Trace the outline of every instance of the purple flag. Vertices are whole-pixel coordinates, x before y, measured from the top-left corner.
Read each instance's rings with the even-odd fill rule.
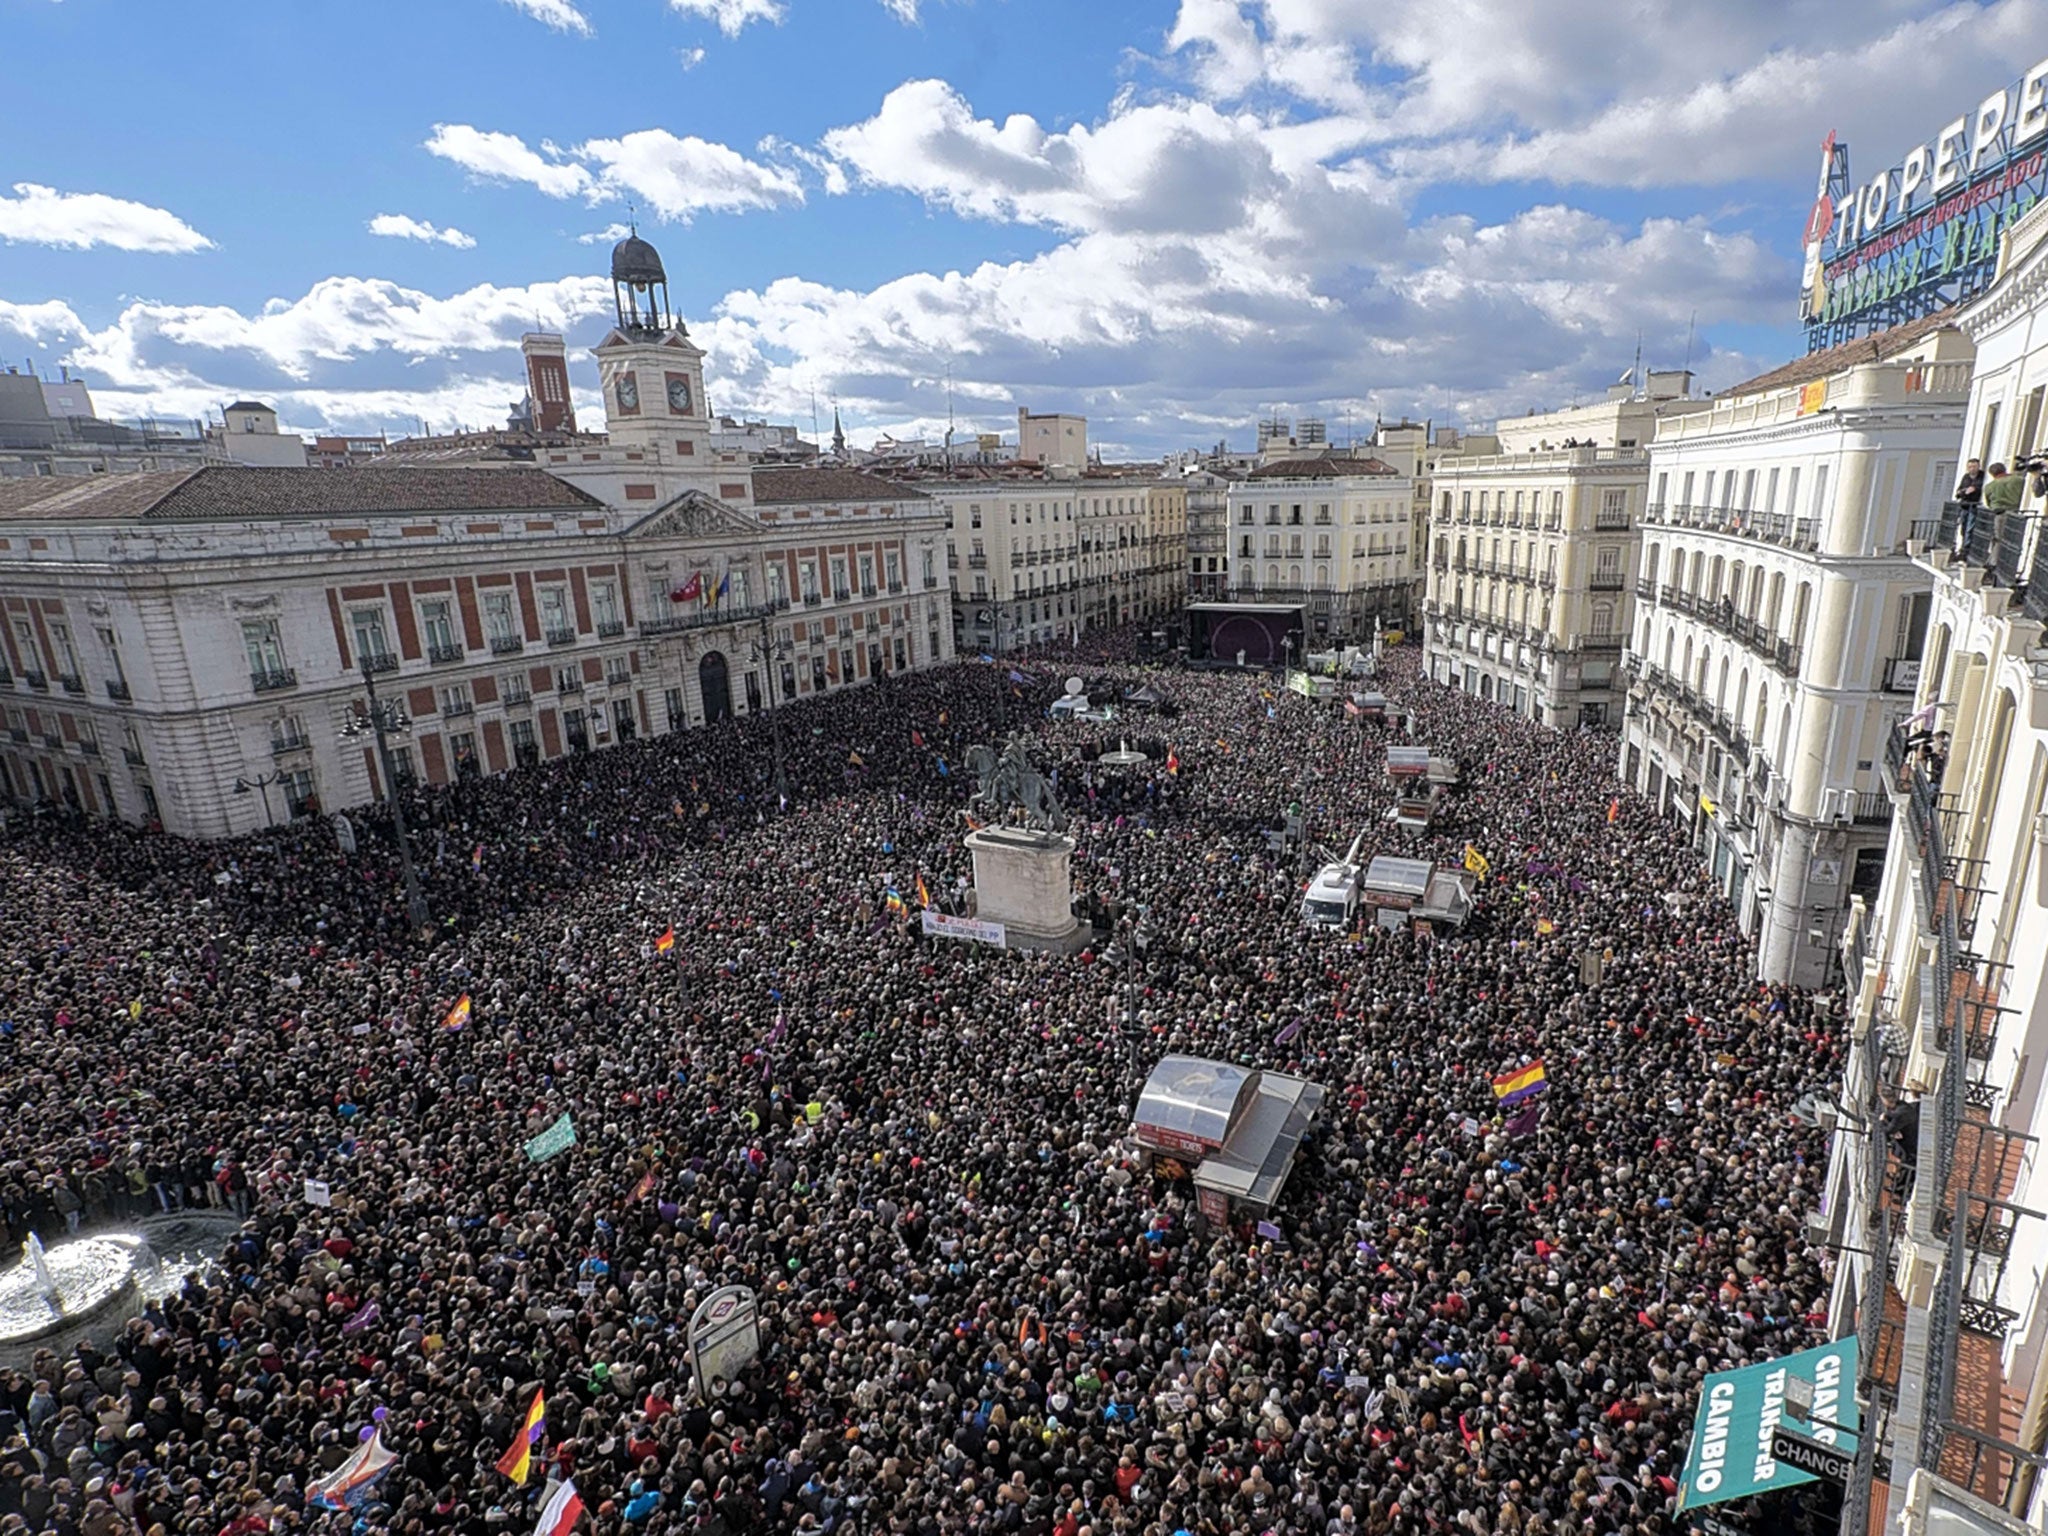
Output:
[[[1283,1233],[1277,1225],[1268,1221],[1259,1221],[1256,1225],[1256,1233],[1260,1238],[1277,1241],[1284,1241]]]
[[[380,1305],[373,1300],[368,1302],[345,1322],[342,1329],[344,1335],[353,1334],[367,1328],[376,1322],[381,1314]]]
[[[786,1019],[784,1011],[779,1007],[775,1024],[767,1038],[765,1044],[772,1047],[780,1042],[786,1032]]]
[[[1299,1033],[1303,1024],[1302,1019],[1297,1018],[1279,1031],[1274,1038],[1274,1045],[1285,1045],[1291,1042]]]
[[[1507,1134],[1518,1137],[1533,1134],[1540,1126],[1544,1104],[1542,1098],[1535,1098],[1528,1107],[1508,1121],[1504,1128]]]

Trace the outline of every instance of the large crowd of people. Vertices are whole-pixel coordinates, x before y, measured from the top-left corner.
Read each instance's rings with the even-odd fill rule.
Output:
[[[1396,701],[1387,725],[1287,692],[1266,673],[1149,671],[1178,707],[1128,730],[1157,749],[1139,768],[1093,761],[1108,726],[1044,718],[1071,660],[965,663],[782,709],[788,800],[775,793],[768,723],[756,717],[413,794],[409,816],[433,929],[409,930],[389,823],[360,813],[350,854],[324,820],[217,847],[44,817],[17,823],[0,849],[1,1239],[16,1244],[198,1207],[220,1222],[219,1259],[107,1337],[0,1373],[0,1536],[250,1536],[269,1530],[482,1534],[531,1529],[547,1483],[573,1477],[593,1532],[1105,1533],[1587,1533],[1675,1531],[1675,1489],[1702,1376],[1818,1342],[1827,1284],[1802,1232],[1819,1190],[1822,1144],[1786,1110],[1838,1076],[1840,1040],[1812,998],[1755,983],[1752,952],[1671,828],[1615,784],[1610,736],[1553,732],[1421,679],[1398,650],[1376,683]],[[1187,1183],[1141,1167],[1127,1130],[1143,1076],[1168,1051],[1304,1073],[1330,1096],[1270,1225],[1204,1226]],[[918,909],[968,902],[966,747],[1028,730],[1069,815],[1077,898],[1103,936],[1064,958],[926,938]],[[1491,865],[1463,933],[1321,932],[1301,923],[1302,863],[1265,834],[1292,801],[1314,841]],[[707,1398],[691,1382],[683,1331],[698,1301],[728,1283],[759,1296],[760,1356]],[[1464,780],[1427,834],[1387,827],[1386,744],[1414,739],[1457,757]],[[327,1511],[306,1495],[373,1433],[398,1459],[359,1507]],[[1549,1081],[1537,1125],[1510,1133],[1489,1078],[1540,1057]],[[495,1470],[538,1389],[546,1421],[523,1487]],[[526,1143],[568,1114],[575,1144],[536,1162]],[[1087,668],[1141,678],[1098,647]]]

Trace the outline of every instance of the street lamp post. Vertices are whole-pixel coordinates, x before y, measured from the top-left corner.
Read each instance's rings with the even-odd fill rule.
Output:
[[[401,795],[386,734],[410,732],[411,720],[400,704],[378,700],[372,671],[366,659],[361,670],[368,698],[367,710],[344,725],[342,735],[352,738],[366,732],[372,733],[392,812],[408,918],[415,930],[424,930],[431,925],[431,915],[412,860]]]
[[[268,828],[275,829],[276,823],[268,795],[268,787],[283,783],[288,777],[283,771],[252,776],[238,776],[234,781],[234,789],[237,794],[246,794],[252,791],[260,794]]]
[[[780,804],[787,804],[788,792],[780,714],[776,695],[779,684],[777,664],[793,652],[786,642],[778,643],[771,640],[771,624],[775,615],[772,607],[760,616],[761,639],[755,644],[755,651],[767,674],[767,709],[771,730],[774,764],[774,785]]]

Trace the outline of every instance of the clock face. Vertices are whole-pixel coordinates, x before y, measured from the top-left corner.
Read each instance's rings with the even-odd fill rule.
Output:
[[[692,395],[690,381],[685,375],[670,375],[667,380],[667,398],[670,411],[679,414],[688,414],[692,408]]]
[[[631,372],[620,374],[617,383],[617,399],[622,411],[637,411],[639,407],[639,397],[636,378]]]

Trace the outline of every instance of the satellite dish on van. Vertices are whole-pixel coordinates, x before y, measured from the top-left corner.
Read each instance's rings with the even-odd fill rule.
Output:
[[[1076,676],[1067,678],[1064,685],[1064,691],[1069,696],[1080,696],[1084,691],[1085,686],[1081,677]]]

